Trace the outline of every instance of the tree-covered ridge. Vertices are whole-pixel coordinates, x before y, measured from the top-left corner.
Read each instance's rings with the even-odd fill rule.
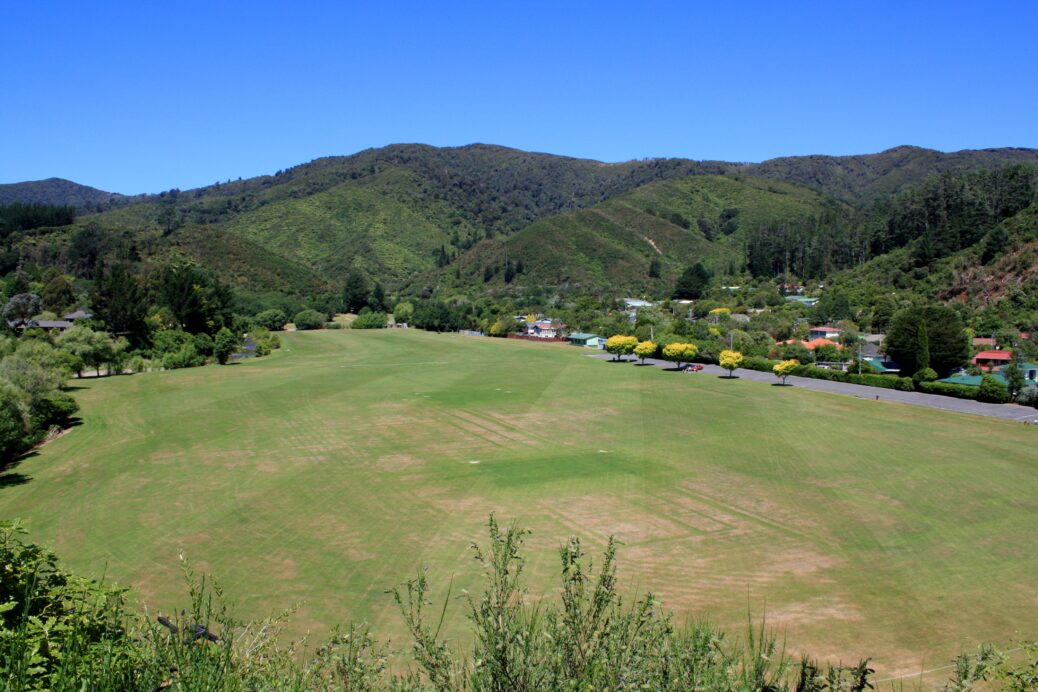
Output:
[[[5,184],[0,184],[0,205],[18,203],[57,206],[70,206],[84,212],[93,212],[102,210],[114,204],[129,202],[132,198],[108,192],[60,178],[49,178],[44,180]]]
[[[754,175],[797,183],[819,190],[833,197],[855,205],[866,205],[899,192],[937,173],[996,169],[1016,164],[1038,164],[1038,150],[1023,148],[1004,148],[960,151],[948,153],[911,146],[900,146],[876,154],[844,156],[806,156],[782,157],[748,166]]]

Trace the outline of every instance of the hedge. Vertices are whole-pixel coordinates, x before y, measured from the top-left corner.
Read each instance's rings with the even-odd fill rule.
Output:
[[[918,383],[919,390],[923,392],[953,397],[963,399],[968,399],[975,400],[979,391],[978,387],[974,386],[940,382],[927,382],[923,381]]]

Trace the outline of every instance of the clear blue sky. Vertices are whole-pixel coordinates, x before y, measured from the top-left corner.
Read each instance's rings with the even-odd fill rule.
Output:
[[[104,3],[9,0],[0,12],[5,27],[0,56],[0,183],[59,176],[120,193],[155,192],[262,174],[316,158],[399,142],[457,145],[480,142],[610,161],[662,156],[757,161],[781,155],[870,153],[904,143],[948,150],[1002,146],[1038,147],[1038,2],[811,2],[543,2],[308,2]]]

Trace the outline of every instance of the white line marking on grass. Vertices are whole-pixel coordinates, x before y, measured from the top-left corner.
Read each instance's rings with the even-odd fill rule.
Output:
[[[480,464],[482,462],[479,460],[471,460],[467,463],[474,465]]]

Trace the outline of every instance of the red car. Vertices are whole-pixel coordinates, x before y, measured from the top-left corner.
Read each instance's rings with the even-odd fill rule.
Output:
[[[694,373],[702,371],[704,369],[704,365],[700,364],[690,364],[684,367],[684,371],[688,373]]]

